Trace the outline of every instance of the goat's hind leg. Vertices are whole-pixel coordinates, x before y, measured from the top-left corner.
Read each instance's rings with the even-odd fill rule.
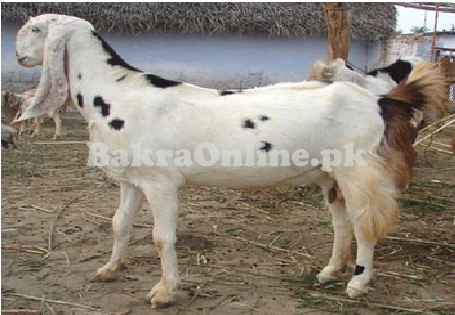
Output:
[[[335,189],[333,185],[323,185],[323,191],[325,199],[332,216],[332,222],[334,234],[332,256],[327,266],[318,274],[317,278],[320,283],[325,283],[336,280],[339,276],[340,272],[344,272],[351,259],[351,243],[353,234],[352,231],[352,224],[348,217],[344,200],[340,198],[342,196],[337,196],[340,192]]]
[[[34,131],[32,133],[31,138],[35,138],[39,132],[40,130],[40,126],[43,120],[42,116],[39,116],[35,118],[35,122]]]
[[[144,185],[144,192],[147,198],[154,216],[154,242],[160,258],[161,266],[161,279],[147,295],[147,299],[151,302],[152,308],[162,308],[170,306],[175,302],[176,296],[176,292],[180,283],[178,271],[177,258],[175,247],[176,239],[177,241],[176,233],[178,214],[178,188],[174,183],[166,181],[153,182],[149,185]]]
[[[355,167],[350,172],[343,173],[344,181],[339,181],[342,192],[345,199],[347,212],[350,219],[353,224],[354,233],[357,245],[356,262],[355,272],[347,286],[346,292],[350,298],[355,298],[367,293],[369,284],[373,275],[373,260],[374,248],[378,239],[385,237],[394,224],[397,217],[398,207],[396,200],[397,191],[395,178],[382,161],[382,160],[376,157],[367,155],[365,158],[368,163],[368,167]]]
[[[116,272],[123,266],[123,262],[126,249],[128,245],[131,227],[132,227],[135,215],[142,205],[143,204],[144,196],[140,189],[130,184],[121,182],[121,191],[120,204],[112,220],[113,240],[113,247],[111,256],[109,262],[105,265],[97,270],[95,280],[100,281],[114,281],[116,277]]]

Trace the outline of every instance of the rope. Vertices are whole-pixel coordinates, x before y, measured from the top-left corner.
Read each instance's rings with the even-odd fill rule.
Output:
[[[350,62],[346,60],[346,64],[350,65],[350,66],[359,70],[365,74],[367,73],[367,72],[359,67],[356,66]]]

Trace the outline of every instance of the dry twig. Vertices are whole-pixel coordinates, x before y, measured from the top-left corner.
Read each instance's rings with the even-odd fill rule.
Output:
[[[39,310],[22,309],[12,310],[6,310],[2,309],[1,314],[19,315],[36,315],[41,314],[41,311]]]
[[[397,311],[402,311],[410,313],[420,313],[431,314],[435,314],[437,313],[430,312],[427,310],[415,309],[402,307],[391,305],[381,303],[366,301],[362,301],[342,298],[335,296],[331,296],[318,293],[310,293],[310,296],[317,298],[326,299],[324,300],[332,301],[348,303],[357,303],[362,304],[369,307],[369,308],[373,307],[392,310]]]
[[[91,212],[85,211],[84,212],[84,213],[89,215],[93,217],[108,221],[112,221],[112,218],[105,217]],[[153,229],[153,227],[152,225],[142,224],[133,224],[133,227],[142,228],[149,228]]]
[[[238,236],[230,236],[224,235],[217,233],[215,233],[216,235],[224,237],[231,238],[239,240],[258,246],[263,248],[272,249],[277,251],[284,252],[289,254],[293,254],[303,256],[310,259],[315,259],[312,255],[305,253],[298,252],[284,249],[274,246],[272,246],[252,241],[249,240],[245,238]]]
[[[83,193],[78,196],[72,199],[63,206],[57,213],[57,214],[51,224],[49,229],[48,244],[48,251],[52,251],[53,237],[53,233],[55,228],[55,224],[59,217],[62,212],[66,209],[73,203],[81,198],[85,193]]]
[[[48,257],[50,253],[45,249],[41,247],[37,246],[27,245],[16,245],[18,246],[12,245],[2,244],[1,247],[2,250],[14,250],[20,252],[24,252],[34,254],[42,254],[46,258]]]
[[[433,135],[444,129],[449,125],[455,122],[455,119],[453,119],[443,125],[443,126],[432,132],[428,135],[419,140],[415,141],[415,143],[413,145],[414,147],[418,145],[423,141],[427,139]]]
[[[74,307],[92,310],[100,311],[100,309],[84,305],[77,303],[68,302],[57,300],[52,300],[38,297],[34,296],[21,294],[13,293],[2,293],[4,294],[2,295],[19,297],[24,299],[38,301],[43,301],[45,302],[58,304],[71,306]]]
[[[449,247],[455,248],[455,244],[439,242],[421,241],[423,240],[417,239],[412,239],[396,237],[388,236],[387,239],[397,241],[413,243],[417,244],[432,245],[436,245],[440,246]]]
[[[107,250],[109,251],[104,251],[100,253],[84,258],[80,259],[79,262],[84,262],[93,259],[98,258],[102,256],[111,252],[113,250]],[[151,232],[150,232],[148,233],[147,233],[143,236],[128,244],[128,246],[132,245],[142,240],[151,235]]]

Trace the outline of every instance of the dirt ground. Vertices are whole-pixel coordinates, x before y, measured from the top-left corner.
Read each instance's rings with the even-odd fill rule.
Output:
[[[314,277],[329,260],[333,236],[329,212],[323,208],[321,191],[314,186],[246,191],[242,190],[188,187],[180,191],[181,212],[178,224],[178,253],[180,274],[183,282],[182,299],[176,306],[162,310],[152,310],[144,297],[159,279],[160,263],[151,236],[152,216],[145,203],[135,221],[126,270],[122,271],[117,281],[108,283],[91,282],[95,271],[108,261],[112,244],[110,219],[119,203],[119,187],[95,167],[87,167],[88,147],[84,144],[50,144],[54,130],[52,120],[47,120],[37,140],[26,136],[20,141],[18,151],[3,150],[1,172],[2,257],[2,309],[24,309],[41,310],[42,314],[176,314],[257,315],[326,314],[455,314],[455,156],[420,147],[414,178],[407,192],[399,197],[402,208],[399,223],[388,239],[380,241],[375,250],[375,274],[369,295],[356,301],[348,299],[343,290],[353,271],[352,266],[338,282],[321,286]],[[63,117],[63,141],[89,141],[87,126],[78,113],[66,113]],[[449,133],[442,132],[434,141],[449,145]],[[47,258],[44,251],[50,246],[52,250]],[[354,240],[351,247],[355,255]]]

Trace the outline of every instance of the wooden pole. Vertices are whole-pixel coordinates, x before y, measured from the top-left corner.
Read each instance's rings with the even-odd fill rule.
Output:
[[[435,50],[436,40],[437,24],[439,12],[438,10],[439,8],[439,3],[436,3],[435,17],[435,21],[434,25],[432,41],[431,52],[431,62],[436,62]]]
[[[348,53],[350,44],[351,30],[351,12],[350,8],[346,6],[346,3],[338,2],[324,2],[323,6],[329,42],[328,47],[327,60],[328,62],[337,58],[341,58],[347,61]]]

